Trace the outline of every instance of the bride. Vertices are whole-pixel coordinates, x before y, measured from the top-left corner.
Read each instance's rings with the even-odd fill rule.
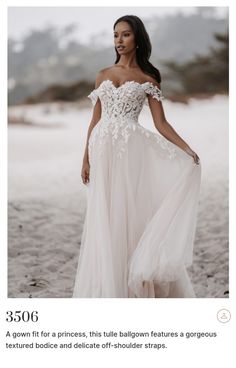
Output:
[[[89,96],[94,106],[92,118],[89,125],[81,175],[87,191],[87,207],[81,241],[79,258],[72,297],[77,298],[179,298],[196,297],[186,269],[192,263],[192,259],[201,175],[201,166],[199,157],[177,133],[166,119],[162,103],[163,97],[160,84],[161,78],[159,71],[149,61],[152,46],[142,20],[135,15],[126,15],[116,20],[113,28],[116,57],[115,64],[98,72],[94,89]],[[145,103],[149,106],[157,133],[147,130],[137,119]]]

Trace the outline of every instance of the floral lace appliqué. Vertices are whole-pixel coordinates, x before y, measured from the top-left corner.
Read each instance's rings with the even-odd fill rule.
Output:
[[[149,82],[148,82],[143,85],[145,92],[149,95],[150,95],[158,101],[160,101],[164,100],[164,97],[161,90],[156,86]],[[149,106],[148,105],[148,101],[149,100],[145,99],[145,105]]]
[[[170,159],[175,156],[175,149],[165,138],[156,133],[150,131],[139,124],[138,119],[140,113],[147,98],[147,93],[159,101],[164,98],[160,89],[150,82],[140,83],[133,81],[128,81],[117,88],[110,79],[101,83],[99,87],[91,92],[88,96],[91,100],[93,105],[100,99],[102,107],[102,113],[101,118],[92,130],[89,141],[89,155],[91,158],[94,148],[100,156],[105,150],[106,145],[111,143],[116,153],[117,157],[121,158],[126,149],[129,138],[132,134],[142,133],[147,139],[147,143],[152,145],[154,149],[159,149],[161,156]]]

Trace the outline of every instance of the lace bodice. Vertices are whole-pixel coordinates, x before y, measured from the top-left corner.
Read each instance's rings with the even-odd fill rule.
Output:
[[[89,141],[89,156],[91,156],[91,151],[95,144],[98,145],[99,154],[102,154],[106,145],[111,140],[118,157],[122,157],[123,152],[125,152],[129,137],[135,132],[145,137],[145,141],[147,145],[152,145],[155,150],[159,150],[160,156],[169,159],[173,158],[176,154],[174,146],[162,136],[146,129],[137,121],[144,104],[148,105],[147,94],[160,101],[164,99],[161,90],[151,82],[140,83],[135,81],[127,81],[117,88],[110,79],[102,82],[99,87],[93,90],[88,96],[91,100],[94,106],[100,98],[102,109],[101,118],[92,130]]]
[[[117,88],[110,79],[109,79],[102,82],[98,88],[93,90],[88,96],[92,101],[93,105],[97,104],[96,103],[98,98],[100,99],[102,107],[102,114],[101,119],[104,120],[109,119],[110,121],[119,119],[132,120],[137,121],[139,115],[146,100],[147,94],[151,95],[159,101],[164,98],[160,89],[151,82],[140,83],[135,81],[127,81]]]

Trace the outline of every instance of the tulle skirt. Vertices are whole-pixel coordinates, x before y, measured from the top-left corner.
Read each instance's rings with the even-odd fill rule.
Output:
[[[122,130],[114,136],[114,131],[107,129],[104,122],[99,122],[94,128],[90,136],[89,146],[90,180],[86,187],[87,197],[87,205],[77,269],[74,284],[73,297],[84,298],[129,298],[133,297],[142,298],[169,298],[196,297],[186,268],[192,264],[193,249],[197,215],[201,173],[201,164],[197,165],[189,155],[159,134],[152,132],[141,125],[130,121],[127,135]]]

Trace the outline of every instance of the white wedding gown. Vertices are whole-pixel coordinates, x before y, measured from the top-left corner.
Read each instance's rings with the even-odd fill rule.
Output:
[[[159,101],[164,98],[160,89],[150,82],[140,83],[133,81],[127,81],[117,88],[110,79],[102,82],[98,88],[93,90],[89,96],[94,106],[100,98],[102,109],[102,117],[93,129],[90,136],[88,148],[90,167],[90,180],[87,186],[87,208],[81,242],[78,266],[75,279],[73,294],[74,298],[179,298],[196,297],[186,269],[192,262],[193,247],[195,232],[201,176],[201,166],[194,163],[193,158],[164,137],[145,128],[139,123],[138,118],[144,104],[148,103],[147,98],[148,94]]]

